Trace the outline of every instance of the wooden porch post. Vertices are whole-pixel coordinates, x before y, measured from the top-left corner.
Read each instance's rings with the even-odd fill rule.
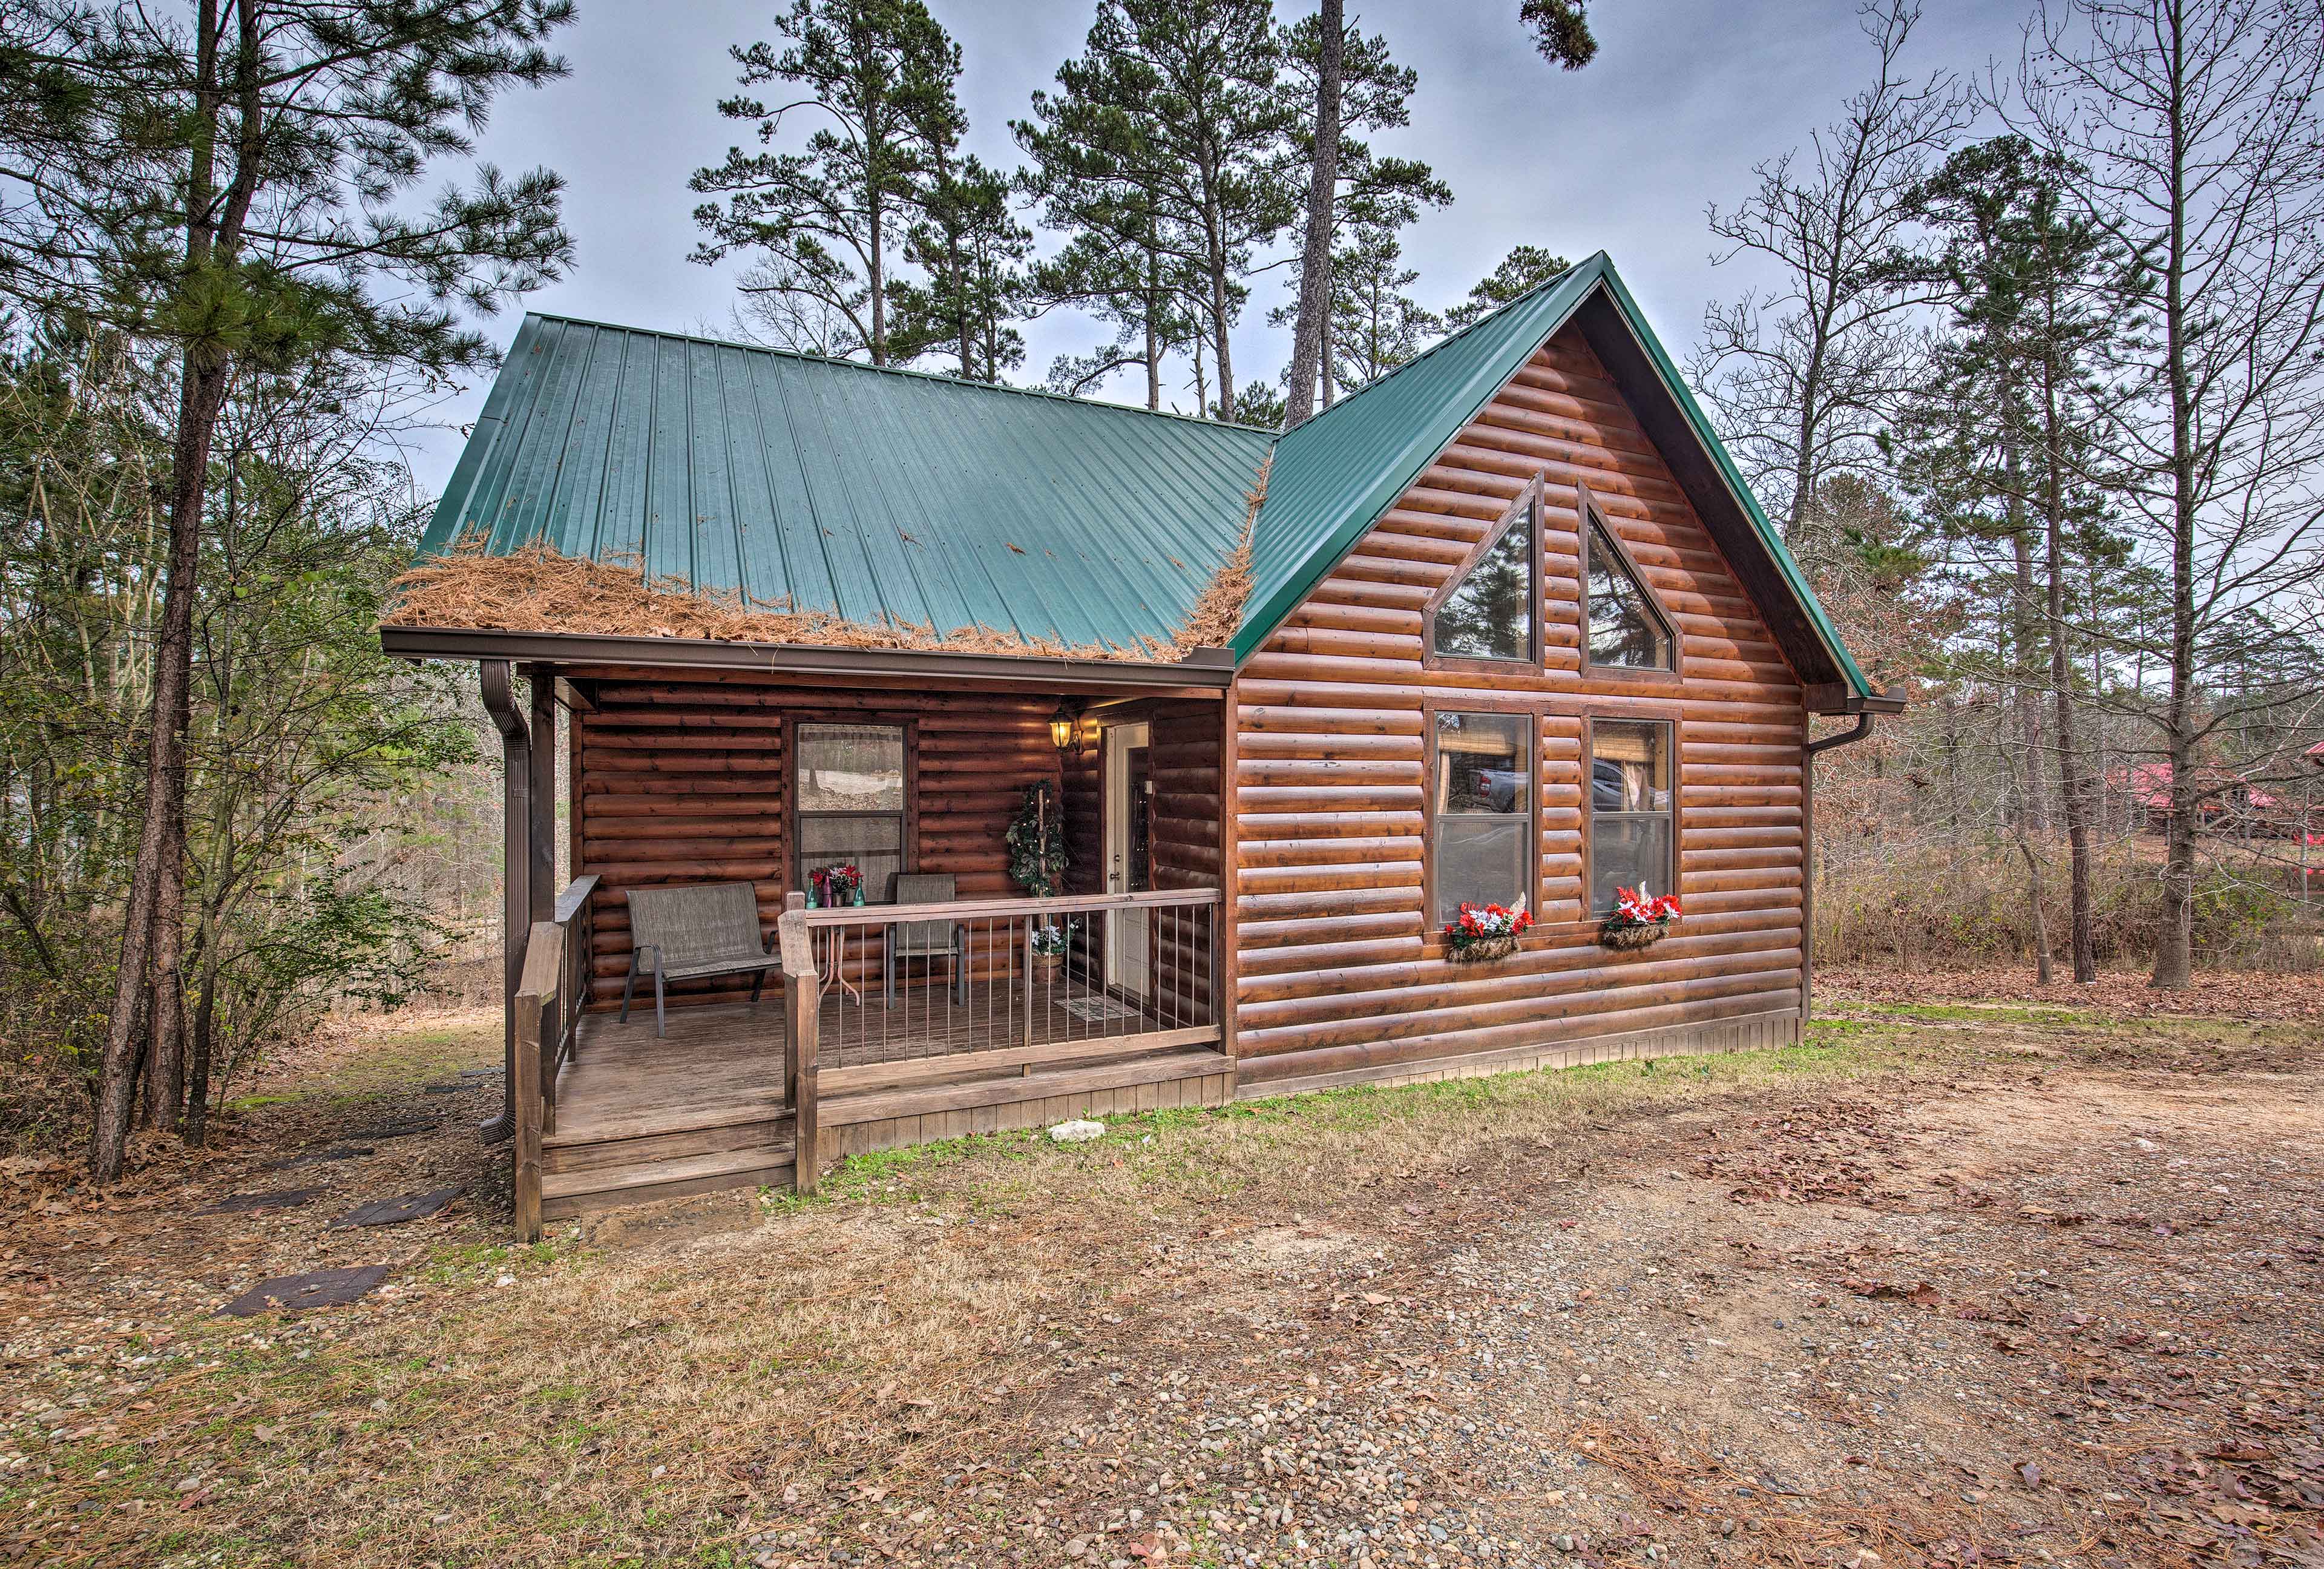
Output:
[[[529,796],[531,803],[527,824],[528,871],[527,928],[553,918],[557,895],[556,851],[558,785],[557,729],[553,677],[540,665],[526,667],[530,690]],[[543,1037],[552,1045],[562,1039],[563,1013],[569,1002],[559,991],[542,1022]]]
[[[503,896],[504,1048],[503,1103],[499,1115],[482,1125],[479,1131],[489,1142],[508,1137],[515,1129],[519,993],[526,940],[532,921],[531,866],[533,770],[530,731],[515,703],[512,664],[502,660],[479,662],[483,700],[502,734],[503,749]]]
[[[785,912],[779,921],[778,937],[782,972],[787,1055],[786,1071],[794,1119],[794,1186],[800,1195],[814,1195],[819,1186],[818,1047],[820,989],[815,969],[810,938],[804,918],[805,894],[795,891],[787,895]]]

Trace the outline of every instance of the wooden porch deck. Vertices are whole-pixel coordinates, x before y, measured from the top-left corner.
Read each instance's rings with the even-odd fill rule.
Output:
[[[972,984],[965,1005],[944,1003],[940,989],[900,987],[894,1008],[882,1008],[876,983],[860,1001],[831,987],[820,1009],[820,1158],[826,1161],[872,1149],[1048,1122],[1080,1114],[1224,1103],[1233,1098],[1232,1063],[1217,1049],[1218,1030],[1105,1007],[1102,990],[1063,976],[1028,990],[1005,979]],[[761,1002],[672,1008],[667,1038],[656,1038],[650,1004],[621,1024],[613,1011],[588,1013],[557,1084],[555,1128],[543,1138],[542,1214],[554,1219],[600,1207],[741,1186],[789,1186],[794,1175],[793,1113],[785,1094],[784,1008],[772,988]]]

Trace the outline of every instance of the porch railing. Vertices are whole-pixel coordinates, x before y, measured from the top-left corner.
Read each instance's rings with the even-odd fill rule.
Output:
[[[575,880],[556,900],[551,920],[534,923],[528,935],[520,982],[514,1002],[515,1033],[512,1086],[515,1112],[514,1195],[517,1230],[522,1241],[537,1241],[541,1233],[541,1178],[543,1137],[555,1131],[558,1078],[564,1065],[576,1055],[581,1020],[587,1002],[587,968],[591,942],[590,897],[599,880],[593,874]]]
[[[1028,1075],[1041,1063],[1142,1052],[1221,1040],[1221,894],[1213,888],[1117,894],[805,909],[798,912],[811,946],[820,1019],[821,1086],[825,1095],[901,1086],[972,1072],[1014,1068]]]

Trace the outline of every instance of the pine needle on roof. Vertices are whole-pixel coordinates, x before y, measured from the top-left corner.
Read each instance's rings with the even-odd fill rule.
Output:
[[[824,612],[797,610],[785,600],[761,601],[740,593],[701,592],[679,577],[648,578],[641,561],[608,562],[568,556],[542,542],[526,544],[504,555],[491,554],[475,534],[398,577],[387,623],[394,625],[645,637],[1147,662],[1176,662],[1204,643],[1226,641],[1250,588],[1250,520],[1241,542],[1205,588],[1180,634],[1171,644],[1140,638],[1133,645],[1077,644],[975,624],[944,632],[908,622],[862,622]]]

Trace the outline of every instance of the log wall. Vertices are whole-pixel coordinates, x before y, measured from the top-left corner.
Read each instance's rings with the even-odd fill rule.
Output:
[[[1802,980],[1802,689],[1751,602],[1620,395],[1580,337],[1569,329],[1533,358],[1246,663],[1237,681],[1234,763],[1237,1046],[1246,1087],[1350,1074],[1391,1075],[1425,1062],[1799,1011]],[[1516,707],[1537,716],[1540,923],[1511,958],[1480,965],[1451,965],[1425,912],[1425,706]],[[1685,918],[1674,935],[1642,953],[1613,953],[1597,945],[1582,895],[1582,729],[1590,713],[1675,720],[1679,793],[1676,850]],[[1536,476],[1544,483],[1544,667],[1536,673],[1480,675],[1425,667],[1422,621],[1425,605]],[[1576,483],[1585,484],[1676,624],[1683,679],[1582,668]]]
[[[770,934],[791,884],[787,805],[789,727],[801,719],[912,725],[916,732],[917,789],[908,823],[914,872],[953,873],[962,898],[1014,898],[1002,836],[1028,784],[1059,778],[1059,756],[1047,730],[1056,695],[932,694],[788,685],[747,678],[689,680],[574,672],[593,709],[574,715],[574,875],[595,872],[602,880],[594,899],[593,999],[617,1003],[632,948],[624,893],[632,887],[746,879],[756,883],[761,925]],[[673,983],[672,999],[696,1003],[747,996],[748,979]],[[1004,966],[1000,954],[982,954],[975,967],[982,978]]]

